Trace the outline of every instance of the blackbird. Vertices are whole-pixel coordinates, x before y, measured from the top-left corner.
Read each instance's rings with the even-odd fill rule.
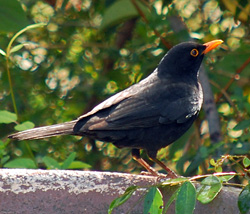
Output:
[[[98,105],[89,112],[72,121],[54,125],[35,128],[13,134],[7,137],[12,139],[25,140],[45,138],[60,135],[72,135],[85,136],[102,141],[111,142],[118,148],[128,147],[132,149],[132,157],[153,175],[159,174],[140,157],[140,150],[143,149],[147,152],[149,158],[165,169],[170,177],[177,176],[167,166],[156,158],[158,150],[171,144],[183,135],[190,127],[198,115],[202,105],[203,99],[202,89],[198,79],[199,69],[203,59],[204,55],[222,43],[222,40],[214,40],[203,44],[199,44],[192,42],[185,42],[177,45],[170,49],[166,55],[161,60],[157,68],[146,78],[124,90],[112,96]]]

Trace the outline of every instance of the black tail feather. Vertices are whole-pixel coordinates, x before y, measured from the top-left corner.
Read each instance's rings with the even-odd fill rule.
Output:
[[[74,133],[73,129],[76,123],[76,121],[72,121],[64,123],[49,126],[39,127],[27,130],[13,134],[8,136],[8,138],[20,140],[26,140],[37,139],[46,138],[54,136],[63,135],[69,135],[74,134]]]

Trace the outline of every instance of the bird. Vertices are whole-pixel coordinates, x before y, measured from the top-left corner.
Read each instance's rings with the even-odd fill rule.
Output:
[[[145,150],[149,158],[156,163],[166,171],[168,177],[174,178],[178,176],[162,162],[157,157],[157,152],[161,149],[173,143],[185,133],[191,126],[197,117],[201,109],[203,100],[203,94],[201,85],[199,81],[199,69],[204,57],[207,53],[224,42],[218,39],[202,44],[191,42],[183,42],[172,47],[161,60],[158,65],[152,73],[144,79],[107,99],[95,107],[90,111],[69,122],[35,128],[15,133],[8,136],[11,139],[24,140],[39,139],[62,135],[67,135],[86,136],[90,138],[105,142],[113,143],[117,148],[130,148],[133,158],[153,176],[157,176],[160,174],[144,160],[140,154],[141,150]]]

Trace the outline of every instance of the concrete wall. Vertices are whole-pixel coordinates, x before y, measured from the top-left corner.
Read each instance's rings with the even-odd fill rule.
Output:
[[[78,214],[89,213],[93,214],[98,213],[107,213],[108,208],[111,201],[123,193],[127,187],[134,185],[143,186],[149,186],[158,182],[156,177],[151,176],[127,174],[123,173],[98,172],[62,170],[39,170],[17,169],[0,169],[0,214],[20,213],[31,214],[59,214],[69,213]],[[198,202],[194,213],[211,214],[216,213],[220,214],[224,213],[231,214],[239,213],[237,206],[237,200],[240,189],[225,187],[214,201],[204,206]],[[115,209],[113,213],[121,214],[126,213],[131,209],[131,213],[143,213],[143,200],[140,200],[140,196],[144,193],[142,189],[133,195],[131,199],[121,206]],[[164,188],[164,198],[167,200],[171,195],[175,188]],[[171,206],[168,213],[174,213],[174,206]]]

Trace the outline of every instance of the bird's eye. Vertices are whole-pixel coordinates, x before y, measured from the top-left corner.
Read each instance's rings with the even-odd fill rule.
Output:
[[[192,49],[190,53],[192,55],[190,56],[197,57],[199,53],[200,52],[196,49]]]

